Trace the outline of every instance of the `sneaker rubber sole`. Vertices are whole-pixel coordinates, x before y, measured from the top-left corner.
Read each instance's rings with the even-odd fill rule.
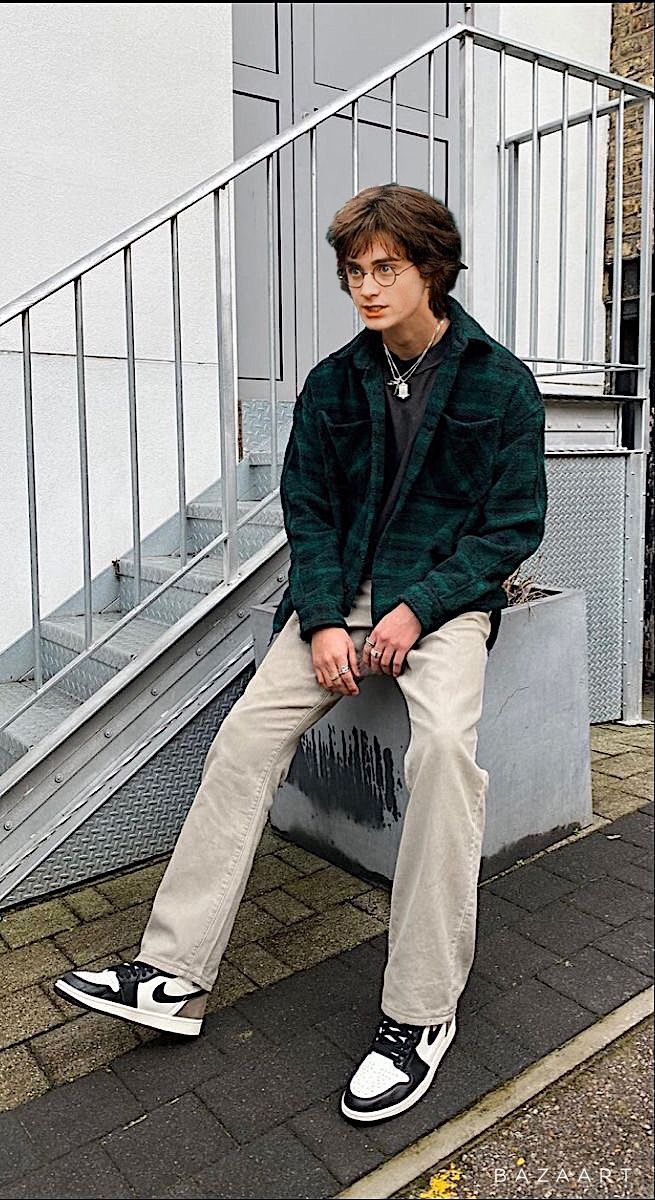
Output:
[[[53,985],[57,994],[81,1007],[99,1011],[108,1015],[163,1031],[190,1036],[199,1036],[204,1019],[146,1012],[126,1005],[89,995],[85,995],[62,980]]]

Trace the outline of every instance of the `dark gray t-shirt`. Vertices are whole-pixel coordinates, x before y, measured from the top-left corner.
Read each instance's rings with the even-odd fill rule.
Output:
[[[386,404],[385,443],[385,471],[382,495],[363,569],[362,579],[370,576],[373,554],[385,525],[395,506],[415,437],[423,421],[427,400],[433,385],[436,370],[449,349],[452,335],[450,325],[442,338],[427,353],[419,366],[408,381],[410,395],[405,399],[398,398],[391,382],[391,371],[380,339],[380,365],[385,381]],[[404,375],[421,355],[408,359],[400,359],[396,354],[391,355],[400,373]]]

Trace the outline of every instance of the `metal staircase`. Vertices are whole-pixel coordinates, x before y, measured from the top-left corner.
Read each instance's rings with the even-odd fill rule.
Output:
[[[37,693],[36,701],[0,733],[0,776],[65,723],[109,682],[149,651],[152,655],[169,643],[165,631],[173,631],[178,622],[224,583],[222,559],[217,549],[209,553],[196,567],[168,586],[183,564],[179,546],[171,554],[141,554],[140,569],[142,597],[161,591],[142,616],[123,624],[123,619],[136,605],[135,559],[131,553],[114,561],[116,599],[109,607],[92,615],[95,639],[105,639],[91,655],[76,666],[76,661],[85,649],[85,614],[61,614],[41,619],[41,639],[43,678],[48,681],[66,667],[71,668],[52,689],[38,696],[34,678],[0,682],[0,724]],[[251,512],[270,489],[270,454],[255,449],[240,463],[238,513],[244,524],[240,531],[238,558],[241,569],[284,530],[281,506],[278,499],[250,520]],[[188,552],[195,555],[223,533],[220,481],[187,505]],[[243,402],[244,428],[248,432],[249,403]],[[288,437],[290,417],[280,439]]]
[[[622,440],[621,421],[606,460],[617,496],[617,533],[624,558],[619,561],[630,619],[623,630],[623,698],[629,714],[638,715],[643,529],[650,308],[650,250],[643,254],[638,363],[621,362],[617,320],[600,355],[591,304],[602,274],[597,254],[595,199],[599,121],[616,120],[621,154],[624,116],[631,108],[643,112],[643,247],[652,246],[650,146],[652,95],[648,88],[468,26],[457,25],[425,43],[0,310],[0,328],[15,329],[22,376],[31,628],[0,655],[0,908],[169,850],[195,790],[207,745],[255,669],[249,608],[278,600],[286,582],[288,553],[279,500],[279,475],[294,405],[278,394],[278,180],[281,154],[298,149],[307,178],[311,328],[300,361],[319,358],[317,131],[327,123],[350,130],[351,193],[363,186],[359,156],[367,122],[388,131],[390,171],[374,181],[416,182],[400,174],[398,147],[403,131],[398,86],[405,72],[424,67],[427,99],[424,138],[427,190],[435,192],[435,73],[445,62],[460,78],[459,202],[465,261],[474,248],[473,212],[481,128],[489,141],[489,111],[497,101],[497,131],[483,151],[495,172],[494,220],[485,213],[485,242],[496,241],[484,270],[495,283],[495,333],[531,366],[548,395],[555,429],[566,429],[565,413],[590,403],[611,414],[630,412],[631,441]],[[41,306],[64,291],[71,299],[75,410],[77,425],[82,570],[65,601],[45,613],[38,481],[40,458],[34,419],[35,363],[41,348],[35,336]],[[88,279],[111,261],[120,267],[129,422],[129,495],[118,498],[131,509],[132,546],[92,578],[85,297]],[[160,527],[144,536],[134,289],[136,244],[163,233],[168,238],[178,482],[178,510],[162,512]],[[187,483],[179,224],[184,212],[210,203],[217,369],[216,421],[220,437],[220,466],[214,484],[189,499]],[[583,338],[576,348],[566,336],[567,237],[561,235],[556,340],[539,341],[539,216],[544,203],[540,179],[542,142],[561,138],[560,227],[577,201],[566,182],[574,173],[567,135],[577,124],[587,128]],[[265,398],[239,397],[236,328],[234,184],[257,168],[266,172],[261,226],[266,229],[267,344],[269,367]],[[567,517],[570,454],[596,452],[578,439],[553,446],[553,526]],[[531,106],[509,132],[510,63],[532,72]],[[580,585],[579,562],[556,558],[570,531],[582,527],[577,500],[549,561],[562,586]],[[544,74],[562,80],[561,118],[540,123],[538,84]],[[532,153],[529,236],[519,236],[519,199],[525,207],[524,152]],[[568,111],[571,81],[589,83],[592,102],[577,112]],[[474,265],[471,261],[460,299],[472,308]],[[638,381],[630,396],[615,385],[625,371]],[[521,345],[523,312],[529,313],[527,344]],[[621,247],[621,219],[616,221],[615,246]]]

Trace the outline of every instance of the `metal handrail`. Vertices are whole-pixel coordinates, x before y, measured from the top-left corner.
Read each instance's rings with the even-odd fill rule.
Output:
[[[129,246],[196,203],[320,125],[431,52],[458,38],[467,38],[486,48],[504,51],[512,57],[533,61],[557,71],[567,70],[570,76],[589,81],[595,79],[603,86],[624,90],[636,97],[643,99],[653,95],[653,88],[612,73],[599,72],[574,60],[545,54],[537,48],[515,40],[491,34],[474,26],[457,23],[386,66],[323,107],[241,157],[114,237],[14,300],[0,308],[0,327],[40,301],[49,297],[66,285]]]
[[[224,579],[229,583],[238,567],[234,533],[279,495],[275,375],[272,244],[274,155],[306,135],[310,135],[312,275],[312,347],[315,361],[318,351],[317,127],[348,108],[352,111],[353,189],[357,190],[359,101],[383,84],[391,83],[391,177],[395,180],[397,160],[397,75],[427,56],[429,71],[429,149],[434,136],[434,51],[458,38],[465,52],[465,139],[472,137],[473,113],[473,46],[499,51],[502,113],[498,142],[501,164],[499,247],[507,245],[499,280],[498,307],[506,295],[512,246],[511,221],[506,232],[503,214],[517,204],[516,176],[519,145],[529,141],[533,150],[530,316],[530,347],[525,362],[558,365],[553,375],[574,373],[571,367],[592,374],[597,371],[647,371],[647,351],[644,335],[648,290],[643,280],[639,363],[621,363],[615,352],[608,363],[591,359],[593,323],[587,313],[583,359],[539,357],[537,340],[540,141],[547,134],[562,131],[563,143],[570,127],[587,121],[590,134],[587,173],[595,189],[598,117],[617,111],[622,116],[630,105],[651,100],[653,89],[632,81],[464,24],[457,24],[421,44],[318,110],[228,165],[0,309],[0,327],[20,316],[22,320],[26,425],[31,439],[31,381],[30,310],[72,282],[75,288],[76,338],[81,463],[86,461],[86,430],[82,301],[82,277],[117,253],[124,253],[128,380],[132,475],[131,479],[136,605],[102,636],[91,641],[88,491],[83,500],[85,532],[84,572],[86,647],[44,684],[41,677],[38,558],[35,521],[31,536],[33,621],[37,691],[0,725],[1,732],[219,546],[224,550]],[[214,221],[220,390],[227,409],[221,411],[221,459],[223,466],[223,533],[188,559],[184,528],[184,438],[177,442],[181,533],[181,567],[146,597],[141,599],[141,561],[131,247],[142,238],[170,221],[173,274],[177,428],[182,422],[181,336],[180,332],[177,218],[182,212],[211,195],[214,199]],[[236,179],[263,161],[267,167],[267,222],[269,242],[269,350],[272,456],[270,493],[242,518],[237,520],[234,424],[235,406],[237,373],[234,310],[233,186]],[[538,126],[538,67],[561,71],[566,89],[571,76],[592,84],[592,109],[563,119]],[[507,57],[531,62],[533,83],[533,128],[510,136],[504,130],[504,94]],[[620,98],[601,106],[597,100],[598,86],[619,89]],[[594,285],[594,264],[588,252],[585,274],[587,309]],[[595,190],[587,195],[587,218],[593,232],[595,217]],[[34,510],[33,452],[28,450],[30,507]],[[432,186],[435,175],[430,148],[428,174]],[[470,180],[467,173],[463,181],[464,196],[468,195]],[[505,172],[505,155],[509,156],[510,172]],[[470,234],[470,212],[465,233]],[[471,171],[466,152],[466,173]],[[619,349],[614,337],[611,349]]]

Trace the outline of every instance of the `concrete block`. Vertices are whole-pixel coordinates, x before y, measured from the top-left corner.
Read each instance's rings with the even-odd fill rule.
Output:
[[[488,660],[482,716],[478,726],[477,762],[490,776],[481,872],[482,879],[593,822],[589,722],[586,601],[584,589],[542,589],[551,594],[503,610],[499,634]],[[410,735],[407,707],[397,682],[390,677],[363,676],[358,697],[344,697],[302,737],[287,776],[276,795],[271,812],[271,824],[296,843],[342,867],[375,879],[392,880],[407,799],[403,766]],[[251,609],[257,666],[267,651],[275,605],[256,605]],[[602,759],[600,767],[632,773],[643,770],[638,750]]]

